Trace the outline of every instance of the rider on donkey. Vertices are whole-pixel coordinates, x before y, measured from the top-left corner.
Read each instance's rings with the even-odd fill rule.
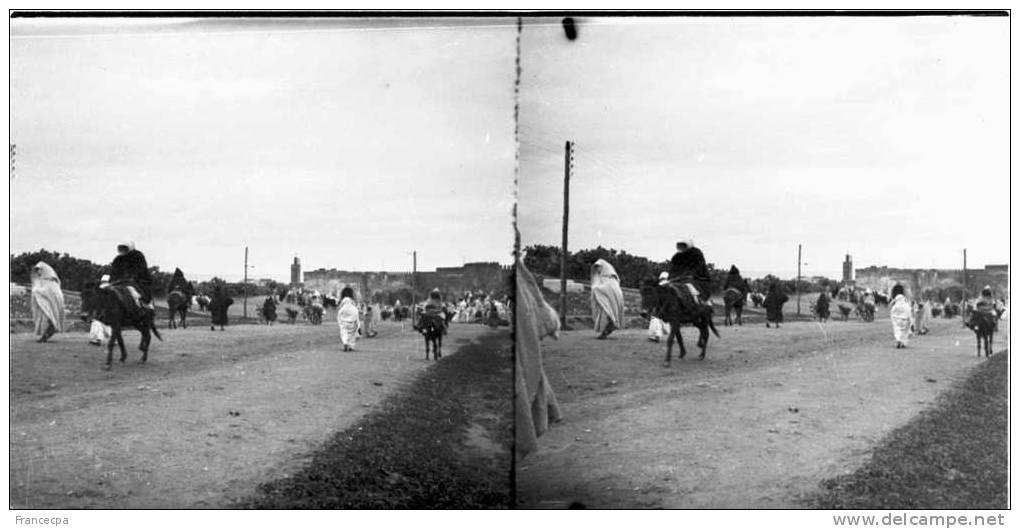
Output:
[[[711,306],[710,297],[710,291],[711,279],[704,256],[700,249],[696,248],[691,240],[687,239],[676,243],[677,252],[673,256],[670,262],[670,281],[687,287],[695,299],[705,305]]]
[[[422,317],[433,318],[440,327],[444,335],[447,333],[446,314],[446,309],[439,289],[435,288],[429,293],[429,297],[424,307]],[[421,328],[421,323],[417,326]]]
[[[136,249],[133,242],[127,242],[117,245],[118,254],[111,263],[110,276],[110,282],[102,284],[102,288],[108,288],[112,285],[117,286],[123,286],[129,292],[137,306],[154,312],[155,310],[152,300],[152,289],[153,280],[144,255]]]
[[[990,285],[987,285],[982,289],[980,297],[974,302],[974,308],[976,311],[988,313],[994,313],[997,304],[993,296],[993,292]]]

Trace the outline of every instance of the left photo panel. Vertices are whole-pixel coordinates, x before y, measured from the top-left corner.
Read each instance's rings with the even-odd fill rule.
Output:
[[[514,127],[516,20],[497,18],[103,18],[14,12],[10,22],[10,207],[9,506],[14,509],[134,509],[511,508],[513,440],[513,340],[509,315],[513,281]]]

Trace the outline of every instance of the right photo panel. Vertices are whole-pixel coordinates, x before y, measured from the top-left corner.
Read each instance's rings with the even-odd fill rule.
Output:
[[[522,509],[613,508],[728,509],[1008,509],[1008,433],[1010,74],[1008,13],[831,14],[818,16],[524,17],[519,36],[517,322],[515,505]]]

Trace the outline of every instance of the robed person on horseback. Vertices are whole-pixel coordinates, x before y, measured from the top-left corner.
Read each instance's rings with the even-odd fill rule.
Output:
[[[178,291],[187,296],[190,304],[190,299],[193,294],[194,290],[193,286],[186,279],[180,268],[176,268],[167,287],[167,292]]]
[[[442,295],[437,287],[430,292],[424,307],[423,316],[435,319],[440,326],[444,335],[447,334],[446,309],[442,299]]]
[[[746,280],[741,275],[738,268],[734,265],[731,265],[731,268],[728,273],[723,286],[723,290],[734,289],[746,296],[750,289]]]
[[[993,292],[990,285],[987,285],[982,289],[980,297],[974,302],[974,309],[981,312],[991,313],[995,312],[996,306],[997,304],[993,296]]]
[[[711,279],[703,253],[693,245],[693,241],[687,239],[676,243],[677,252],[672,257],[670,263],[670,280],[675,283],[684,284],[691,292],[693,296],[703,304],[709,305]]]
[[[134,300],[137,306],[155,311],[152,301],[152,288],[153,280],[144,254],[136,249],[133,242],[126,242],[118,245],[117,250],[118,254],[111,263],[110,276],[110,284],[125,287]]]

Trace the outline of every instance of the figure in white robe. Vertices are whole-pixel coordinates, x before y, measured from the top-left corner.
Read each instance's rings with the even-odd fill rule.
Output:
[[[376,329],[381,319],[381,307],[377,304],[367,304],[364,316],[364,325],[362,333],[366,338],[370,338],[375,337],[378,333]]]
[[[619,277],[612,266],[603,259],[599,259],[591,266],[591,306],[595,329],[599,339],[604,339],[616,329],[621,327],[624,308],[624,301],[623,294],[619,281]]]
[[[65,309],[65,302],[60,281],[56,273],[47,263],[39,261],[33,268],[31,274],[32,285],[31,294],[31,309],[33,317],[35,334],[39,336],[38,342],[45,342],[57,332],[62,332]]]
[[[100,346],[107,342],[110,338],[112,334],[112,329],[108,326],[99,321],[94,319],[90,326],[89,343],[93,345]]]
[[[917,304],[914,316],[914,333],[918,335],[923,335],[929,333],[928,323],[931,318],[931,306],[930,302],[925,301]]]
[[[344,297],[341,301],[337,311],[337,319],[340,330],[340,336],[344,352],[354,350],[357,339],[360,318],[360,314],[356,302],[350,297]]]
[[[910,331],[913,320],[913,314],[910,301],[904,295],[901,287],[898,284],[894,289],[894,297],[890,305],[890,317],[892,324],[894,336],[897,343],[895,348],[905,348],[909,341]]]
[[[108,326],[97,320],[93,319],[90,325],[89,343],[93,345],[100,346],[110,339],[112,335],[112,329]],[[109,285],[110,277],[108,274],[102,276],[100,280],[100,285]]]
[[[670,332],[670,326],[662,320],[653,316],[650,316],[648,331],[648,339],[651,341],[658,342],[663,338],[668,336]]]
[[[1009,330],[1009,305],[1008,301],[1003,301],[1003,311],[1000,317],[999,330],[1003,333],[1005,338],[1008,344]]]

